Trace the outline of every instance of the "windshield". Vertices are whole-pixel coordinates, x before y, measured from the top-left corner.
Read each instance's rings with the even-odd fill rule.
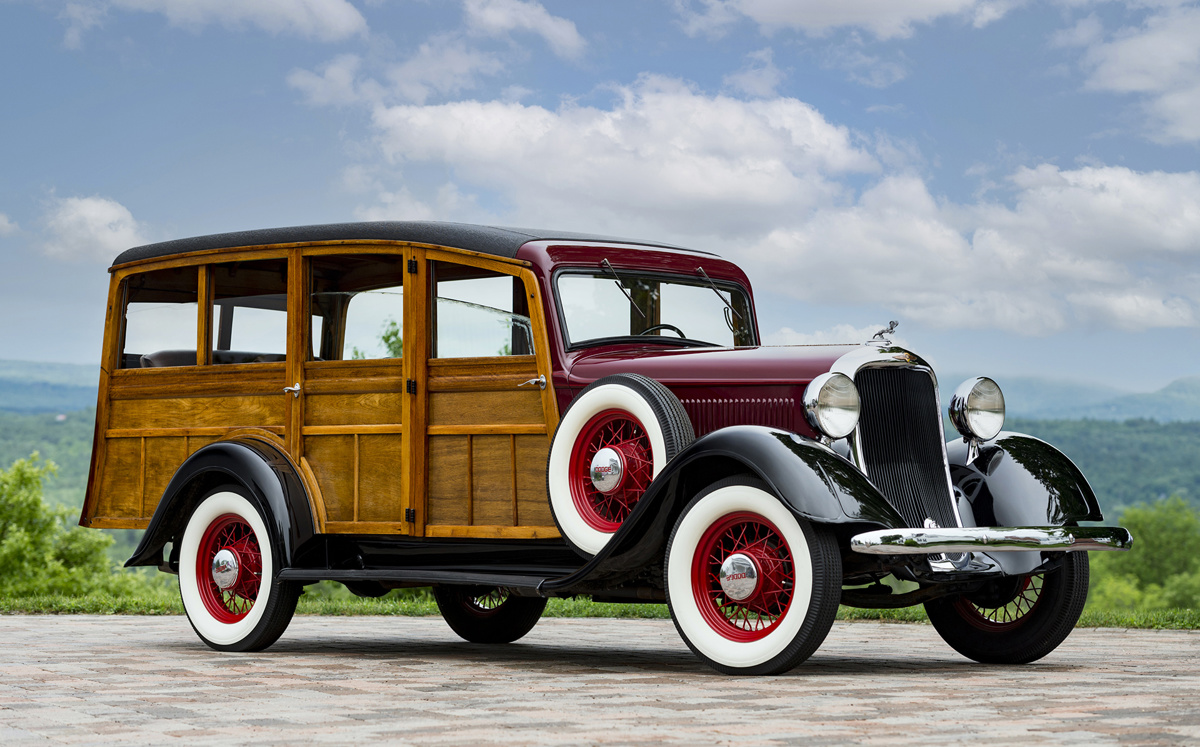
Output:
[[[647,342],[687,345],[742,346],[755,344],[752,319],[747,296],[739,286],[722,282],[713,283],[698,274],[694,280],[690,278],[635,274],[630,270],[561,273],[557,280],[557,297],[566,327],[568,345],[577,345],[591,341],[636,337]]]

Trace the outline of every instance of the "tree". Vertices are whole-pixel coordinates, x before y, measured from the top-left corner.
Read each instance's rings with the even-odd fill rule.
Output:
[[[1178,495],[1149,504],[1140,504],[1123,511],[1118,523],[1130,530],[1134,538],[1133,550],[1121,553],[1096,553],[1092,559],[1091,605],[1096,607],[1133,609],[1194,608],[1200,605],[1200,516]]]

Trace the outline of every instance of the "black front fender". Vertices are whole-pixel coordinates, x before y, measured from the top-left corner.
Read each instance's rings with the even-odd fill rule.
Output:
[[[223,485],[236,484],[245,490],[249,499],[257,504],[273,534],[272,543],[276,550],[276,568],[291,566],[296,550],[315,534],[316,523],[307,494],[290,461],[272,445],[254,438],[213,443],[198,450],[176,471],[165,491],[134,555],[125,563],[126,567],[162,565],[162,547],[180,537],[195,506],[213,490]]]
[[[886,528],[902,527],[905,523],[884,497],[851,462],[822,444],[790,432],[762,426],[734,426],[712,432],[691,443],[664,468],[605,547],[581,571],[546,585],[544,591],[557,591],[597,579],[610,578],[639,570],[660,559],[674,523],[688,501],[710,484],[733,475],[748,474],[759,478],[797,515],[822,524],[863,524]]]
[[[976,459],[968,461],[968,447],[962,440],[947,443],[952,481],[957,489],[960,513],[965,526],[1059,526],[1082,521],[1103,521],[1103,516],[1094,492],[1081,471],[1068,457],[1051,445],[1032,436],[1004,431],[997,438],[980,446]]]

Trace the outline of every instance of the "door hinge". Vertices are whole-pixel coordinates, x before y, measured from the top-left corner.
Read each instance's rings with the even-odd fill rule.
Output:
[[[414,259],[408,259],[407,264],[407,269],[408,273],[413,274],[418,274],[418,260]]]
[[[417,516],[415,508],[405,508],[405,521],[415,523],[417,520]]]
[[[406,392],[409,394],[417,394],[417,381],[409,378],[406,382]]]

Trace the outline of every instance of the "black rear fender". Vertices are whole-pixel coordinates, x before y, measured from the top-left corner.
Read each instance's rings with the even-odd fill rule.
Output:
[[[134,555],[126,562],[126,566],[162,566],[162,549],[169,542],[177,543],[194,508],[207,496],[222,486],[235,485],[242,489],[249,500],[257,505],[273,535],[271,539],[275,550],[277,568],[291,566],[298,549],[315,534],[316,523],[308,496],[291,462],[275,447],[267,442],[249,438],[214,443],[200,449],[188,458],[175,473],[165,491]]]

